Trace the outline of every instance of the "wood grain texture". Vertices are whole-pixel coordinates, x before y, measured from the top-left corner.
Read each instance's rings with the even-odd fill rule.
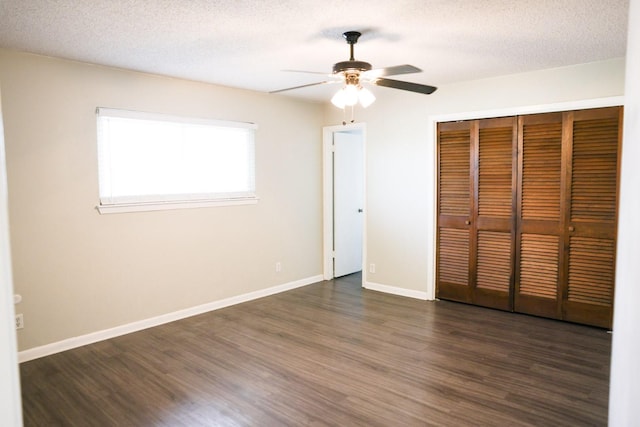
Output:
[[[485,231],[480,230],[478,233],[477,288],[491,289],[509,294],[511,287],[512,264],[511,260],[512,248],[512,237],[510,233],[501,232]]]
[[[610,335],[600,329],[444,301],[426,302],[361,289],[359,274],[323,282],[21,364],[25,426],[463,426],[467,425],[516,426],[534,425],[545,426],[606,425],[607,413]]]
[[[438,278],[440,283],[448,283],[463,286],[468,286],[469,282],[469,231],[465,230],[441,227],[439,230],[439,253]]]
[[[617,216],[617,186],[618,174],[619,116],[607,117],[608,118],[574,121],[571,193],[571,222],[590,221],[615,223]]]
[[[470,137],[468,129],[457,130],[442,130],[439,134],[439,211],[440,215],[459,216],[468,216],[470,207],[470,144]]]
[[[474,121],[439,123],[437,132],[438,176],[438,216],[436,264],[437,293],[439,297],[466,302],[472,302],[471,289],[468,285],[473,284],[474,273],[471,269],[471,256],[473,255],[474,237],[470,230],[471,217],[474,206],[474,189],[472,175],[472,140]]]
[[[499,218],[511,219],[513,214],[513,193],[512,189],[513,175],[512,165],[513,161],[513,126],[507,127],[483,128],[479,130],[478,179],[478,215]]]
[[[557,299],[558,287],[558,238],[555,236],[528,234],[522,234],[521,238],[519,274],[519,293],[543,298]]]
[[[561,174],[562,128],[562,122],[524,124],[522,133],[523,143],[521,172],[522,176],[521,195],[521,218],[527,220],[560,220]]]
[[[616,252],[619,158],[621,149],[622,107],[577,111],[573,113],[572,122],[570,193],[567,197],[569,208],[565,238],[566,250],[563,261],[568,268],[566,272],[566,288],[563,293],[563,318],[606,328],[612,327]]]
[[[613,287],[615,271],[615,261],[614,257],[615,245],[615,240],[596,239],[584,237],[571,237],[570,242],[568,285],[568,300],[582,303],[602,305],[611,308],[613,304]]]
[[[514,277],[514,252],[512,243],[515,236],[515,216],[517,176],[517,117],[504,117],[477,121],[477,138],[471,138],[475,144],[472,149],[475,154],[474,180],[476,183],[475,204],[476,208],[472,216],[473,245],[470,257],[471,261],[471,276],[476,286],[472,286],[472,302],[477,305],[513,311],[512,293]]]

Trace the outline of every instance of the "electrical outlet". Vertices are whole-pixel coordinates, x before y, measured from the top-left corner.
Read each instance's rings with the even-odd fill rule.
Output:
[[[275,267],[275,271],[279,273],[280,272],[282,271],[282,267],[281,262],[276,262]]]
[[[23,314],[16,314],[15,318],[16,328],[16,329],[20,329],[24,328],[24,319]]]
[[[369,272],[371,273],[375,273],[376,271],[376,265],[373,263],[371,263],[369,267]]]

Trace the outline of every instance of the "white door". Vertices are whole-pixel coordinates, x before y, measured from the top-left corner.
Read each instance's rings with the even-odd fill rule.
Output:
[[[334,171],[333,175],[334,191],[334,278],[357,272],[362,270],[363,256],[362,252],[363,242],[364,176],[364,163],[363,136],[361,130],[334,132],[333,136],[334,148]]]

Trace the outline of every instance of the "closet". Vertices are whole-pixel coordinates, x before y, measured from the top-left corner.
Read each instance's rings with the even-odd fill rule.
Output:
[[[439,123],[437,131],[438,155],[438,209],[436,249],[436,293],[438,298],[610,328],[612,321],[619,164],[622,123],[622,107],[604,108],[455,122]]]

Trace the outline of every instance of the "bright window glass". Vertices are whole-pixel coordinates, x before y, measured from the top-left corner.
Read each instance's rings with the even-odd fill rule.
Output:
[[[204,200],[234,200],[255,198],[255,124],[194,119],[111,109],[99,108],[97,112],[100,204],[105,205],[157,203]]]

